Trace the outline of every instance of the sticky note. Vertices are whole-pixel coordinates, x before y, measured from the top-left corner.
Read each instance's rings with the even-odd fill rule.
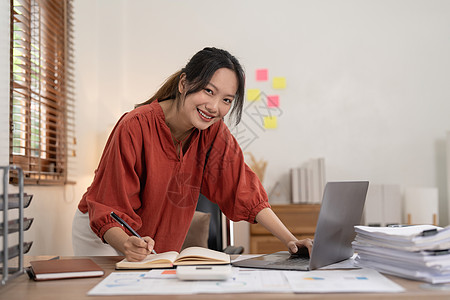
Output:
[[[261,93],[259,89],[248,89],[247,92],[247,100],[250,101],[255,101],[260,100],[260,95]]]
[[[264,117],[264,128],[269,129],[273,129],[277,128],[277,117],[275,116],[268,116]]]
[[[267,81],[268,79],[268,69],[257,69],[256,72],[256,81]]]
[[[286,78],[284,77],[274,77],[273,80],[272,85],[274,89],[285,89],[286,87]]]
[[[277,95],[270,95],[268,96],[267,97],[267,106],[270,107],[279,107],[279,96]]]

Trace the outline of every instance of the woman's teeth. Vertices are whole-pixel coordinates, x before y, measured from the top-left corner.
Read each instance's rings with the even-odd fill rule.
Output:
[[[204,117],[208,119],[212,119],[212,117],[205,114],[200,110],[198,108],[198,112]]]

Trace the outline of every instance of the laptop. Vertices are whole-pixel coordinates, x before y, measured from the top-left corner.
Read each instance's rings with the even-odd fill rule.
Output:
[[[351,244],[355,236],[354,226],[360,224],[364,205],[369,183],[366,181],[359,181],[355,182],[328,182],[325,187],[320,211],[316,228],[311,256],[292,255],[287,251],[283,251],[251,258],[231,263],[235,267],[244,267],[284,270],[296,270],[305,271],[317,269],[322,267],[348,259],[353,255],[353,250]]]

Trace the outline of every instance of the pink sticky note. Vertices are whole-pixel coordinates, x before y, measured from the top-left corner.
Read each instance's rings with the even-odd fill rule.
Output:
[[[256,81],[267,81],[268,79],[268,69],[257,69],[256,72]]]
[[[279,107],[279,96],[277,95],[269,95],[271,96],[267,96],[267,103],[268,107]]]

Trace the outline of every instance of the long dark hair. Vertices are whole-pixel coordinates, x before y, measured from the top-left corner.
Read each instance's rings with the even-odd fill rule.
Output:
[[[135,106],[138,107],[150,103],[156,100],[161,101],[169,99],[175,99],[178,109],[187,95],[197,92],[206,87],[209,82],[216,71],[221,68],[227,68],[235,72],[238,82],[238,88],[233,103],[233,107],[230,114],[235,117],[236,125],[241,121],[244,98],[245,75],[242,67],[237,59],[225,50],[209,47],[197,52],[190,60],[185,67],[172,75],[167,79],[161,87],[151,98],[144,102]],[[186,91],[183,96],[178,89],[180,78],[183,73],[186,75]]]

